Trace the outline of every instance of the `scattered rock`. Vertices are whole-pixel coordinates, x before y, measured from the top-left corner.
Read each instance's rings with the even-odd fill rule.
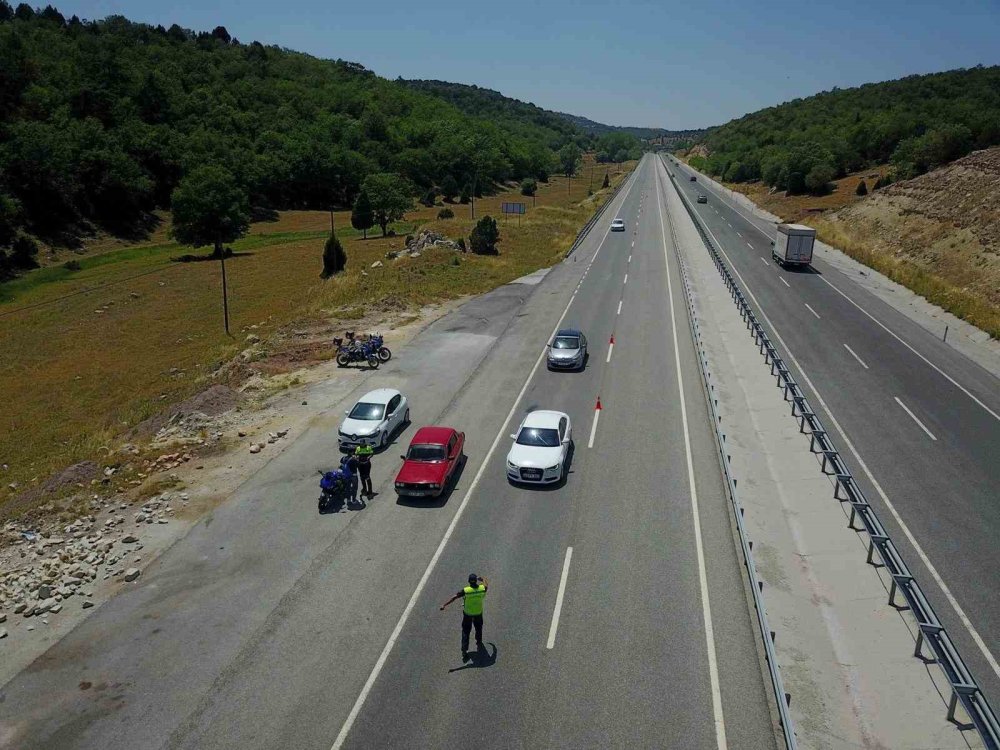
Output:
[[[371,268],[378,268],[383,267],[384,264],[380,261],[376,261],[371,264]]]
[[[129,582],[136,580],[140,575],[141,571],[137,568],[130,568],[125,571],[124,576],[124,581]]]
[[[0,629],[0,640],[4,639],[8,637],[8,633],[6,629]]]
[[[256,443],[252,443],[249,448],[249,452],[252,454],[256,454],[261,452],[263,445]]]
[[[133,543],[138,542],[138,538],[135,536],[130,534],[125,536],[122,540],[123,543],[129,544]]]
[[[82,604],[82,609],[88,609],[93,607],[94,606],[93,602],[88,600],[84,600]]]

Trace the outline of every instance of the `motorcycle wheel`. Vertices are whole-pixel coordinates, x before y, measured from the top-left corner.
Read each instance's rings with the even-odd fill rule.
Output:
[[[380,363],[379,358],[373,354],[368,356],[367,361],[369,366],[373,369],[377,369]]]
[[[350,362],[350,356],[346,353],[337,353],[336,360],[338,367],[346,367]]]
[[[386,347],[384,346],[379,348],[378,353],[378,357],[381,362],[387,362],[391,359],[392,355],[391,351]]]

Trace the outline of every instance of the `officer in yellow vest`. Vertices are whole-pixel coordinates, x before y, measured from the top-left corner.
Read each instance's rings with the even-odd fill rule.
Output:
[[[468,657],[468,650],[470,631],[475,626],[477,648],[482,649],[483,605],[488,588],[488,580],[475,574],[470,574],[468,578],[468,584],[440,607],[442,611],[450,604],[458,599],[463,598],[462,640],[462,656],[464,662]]]

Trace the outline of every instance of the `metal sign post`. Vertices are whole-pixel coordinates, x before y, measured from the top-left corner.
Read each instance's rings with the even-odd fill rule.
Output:
[[[516,214],[518,217],[518,226],[520,226],[520,216],[526,213],[526,204],[522,203],[508,202],[503,202],[501,208],[503,214],[505,218],[509,214]]]

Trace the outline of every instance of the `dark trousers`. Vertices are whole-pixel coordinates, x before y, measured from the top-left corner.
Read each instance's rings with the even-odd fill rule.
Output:
[[[359,468],[359,472],[362,490],[362,494],[366,494],[370,497],[374,495],[373,491],[370,473],[371,473],[371,469],[370,464],[366,469],[363,464]]]
[[[469,640],[470,632],[473,626],[475,627],[476,639],[477,646],[482,646],[483,615],[476,615],[470,615],[463,612],[462,627],[462,651],[468,651]]]
[[[357,500],[358,484],[358,478],[357,474],[350,474],[348,482],[349,486],[349,493],[350,499],[353,503]]]

